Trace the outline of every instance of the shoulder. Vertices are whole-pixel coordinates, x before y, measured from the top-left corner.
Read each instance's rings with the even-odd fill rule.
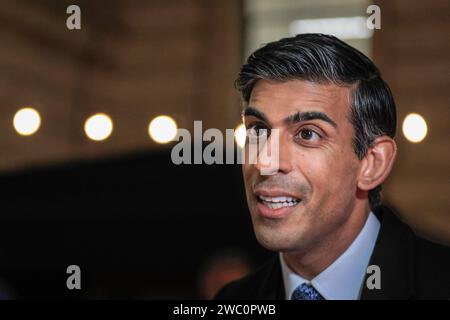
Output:
[[[251,274],[246,276],[238,280],[232,282],[223,287],[218,293],[215,297],[216,300],[236,300],[251,299],[255,295],[254,288],[257,283],[258,276],[255,272]]]
[[[371,264],[380,265],[384,278],[383,282],[386,290],[390,294],[395,294],[398,298],[399,287],[406,293],[400,297],[407,297],[406,292],[410,293],[409,298],[416,299],[450,299],[450,247],[429,241],[419,236],[388,207],[381,207],[374,211],[380,219],[381,223],[380,231],[374,251],[372,255]]]
[[[276,285],[275,283],[268,283],[269,279],[273,278],[276,266],[279,263],[277,254],[271,258],[253,272],[242,278],[228,284],[221,289],[215,297],[218,300],[239,300],[260,299],[264,299],[263,292],[267,290],[267,286]],[[275,291],[271,293],[275,295]]]
[[[450,247],[438,244],[416,236],[414,245],[415,249],[415,257],[414,261],[415,269],[416,298],[428,299],[426,298],[441,298],[450,299]]]

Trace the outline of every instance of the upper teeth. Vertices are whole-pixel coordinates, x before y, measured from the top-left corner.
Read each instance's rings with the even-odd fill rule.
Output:
[[[259,198],[264,201],[269,202],[276,202],[274,203],[281,202],[298,202],[298,200],[296,198],[283,196],[277,197],[268,197],[260,195],[259,194]]]
[[[265,205],[271,209],[275,210],[284,207],[288,207],[298,205],[296,204],[300,201],[299,200],[295,198],[282,196],[278,197],[268,197],[262,196],[260,195],[259,197],[262,201],[264,205]]]

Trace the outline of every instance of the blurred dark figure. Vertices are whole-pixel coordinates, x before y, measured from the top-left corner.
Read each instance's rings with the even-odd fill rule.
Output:
[[[249,257],[245,253],[234,250],[222,250],[207,259],[200,270],[198,284],[199,298],[204,299],[212,299],[223,286],[233,281],[240,279],[252,271],[252,264]]]
[[[8,282],[2,277],[0,277],[0,300],[10,300],[15,299],[17,298],[14,292],[14,291]]]

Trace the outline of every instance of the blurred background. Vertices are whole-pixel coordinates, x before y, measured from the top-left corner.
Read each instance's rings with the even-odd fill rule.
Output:
[[[94,299],[117,298],[210,298],[223,284],[252,270],[270,255],[255,240],[245,199],[240,165],[174,165],[169,154],[174,143],[164,143],[178,127],[193,131],[193,120],[203,120],[203,128],[234,129],[240,124],[240,99],[232,84],[241,65],[249,54],[266,42],[304,32],[332,33],[361,50],[375,61],[392,89],[398,108],[398,158],[392,174],[384,186],[384,198],[421,236],[450,245],[450,151],[449,146],[450,52],[450,2],[445,0],[422,1],[308,0],[143,0],[129,1],[3,0],[0,7],[0,298],[77,298]],[[381,29],[373,31],[365,28],[366,8],[375,3],[381,10]],[[74,264],[81,267],[82,290],[68,290],[66,268]],[[73,3],[81,8],[81,30],[68,30],[66,8]]]

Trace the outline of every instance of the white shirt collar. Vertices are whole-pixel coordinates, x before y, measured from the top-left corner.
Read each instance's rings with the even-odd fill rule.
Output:
[[[356,238],[341,256],[312,280],[308,281],[297,274],[287,266],[281,253],[279,257],[280,259],[286,299],[290,299],[293,292],[301,283],[310,282],[318,292],[327,300],[355,300],[359,299],[368,264],[373,251],[380,227],[380,223],[374,214],[370,212],[364,226]]]

